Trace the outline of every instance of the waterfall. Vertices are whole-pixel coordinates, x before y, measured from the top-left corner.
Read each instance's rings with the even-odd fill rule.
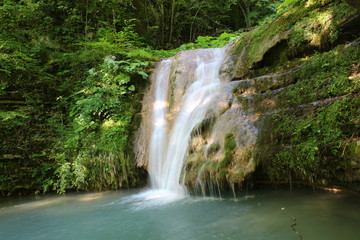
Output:
[[[187,154],[192,132],[195,127],[203,121],[212,105],[214,105],[219,93],[221,87],[220,72],[225,53],[225,49],[204,49],[202,50],[187,51],[174,58],[167,59],[158,64],[153,74],[151,91],[152,107],[149,107],[149,118],[147,127],[151,129],[149,133],[148,154],[147,158],[149,175],[150,175],[151,188],[157,190],[163,190],[181,195],[187,194],[182,179],[184,161]],[[171,85],[176,86],[176,90]]]
[[[155,85],[154,94],[154,99],[152,117],[151,123],[152,125],[152,131],[150,141],[148,171],[149,169],[150,180],[152,187],[156,189],[162,188],[163,180],[163,165],[165,162],[165,156],[167,148],[167,125],[168,127],[166,116],[168,111],[167,97],[171,64],[172,60],[168,59],[169,60],[164,60],[160,63],[158,65],[154,73],[154,87]]]

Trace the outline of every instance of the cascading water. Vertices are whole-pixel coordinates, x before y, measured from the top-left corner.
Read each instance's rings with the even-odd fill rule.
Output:
[[[153,188],[160,188],[162,183],[163,164],[165,160],[165,155],[167,147],[167,143],[166,139],[167,135],[167,126],[168,126],[166,118],[168,105],[167,102],[169,75],[170,75],[171,59],[163,61],[158,65],[154,74],[155,75],[154,90],[154,102],[152,112],[152,131],[150,141],[149,159],[153,161],[149,161],[148,168],[150,175],[150,180]]]
[[[182,63],[182,68],[186,70],[182,74],[177,70],[172,74],[172,65],[175,62],[173,58],[161,61],[154,72],[152,91],[151,89],[153,105],[150,111],[151,120],[148,126],[152,129],[149,135],[150,142],[148,149],[148,168],[152,189],[165,191],[173,193],[177,195],[186,195],[186,190],[181,177],[183,168],[184,160],[187,154],[192,131],[205,117],[209,109],[214,103],[221,87],[220,74],[221,67],[225,54],[225,49],[217,49],[205,50],[200,50],[192,51],[191,61]],[[171,93],[170,81],[173,74],[178,74],[179,80],[175,79],[175,81],[181,81],[185,82],[183,89],[178,89],[183,93],[176,99],[169,99],[177,93]],[[176,106],[169,110],[169,101],[173,101]],[[190,69],[195,69],[194,74],[189,74]],[[189,75],[194,76],[194,79],[190,79]],[[181,75],[185,75],[185,78],[181,79]]]

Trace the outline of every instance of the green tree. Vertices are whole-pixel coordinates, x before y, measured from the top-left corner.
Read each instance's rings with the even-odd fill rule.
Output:
[[[246,28],[249,29],[255,25],[258,24],[267,17],[275,13],[276,13],[277,8],[280,4],[283,1],[279,0],[228,0],[228,4],[239,9],[243,17],[243,21],[245,25]]]

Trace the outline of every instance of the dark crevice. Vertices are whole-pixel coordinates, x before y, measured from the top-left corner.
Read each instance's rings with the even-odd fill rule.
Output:
[[[341,35],[338,39],[334,44],[337,45],[349,42],[351,42],[360,37],[360,13],[356,13],[358,14],[355,14],[350,18],[344,22],[339,26],[340,32],[341,30]]]
[[[288,40],[282,40],[279,42],[265,53],[261,61],[255,63],[251,70],[255,71],[263,68],[272,66],[281,65],[282,62],[291,61],[295,59],[313,55],[313,54],[318,53],[326,52],[339,45],[348,43],[353,41],[360,37],[360,13],[356,13],[350,18],[339,26],[340,34],[335,42],[330,43],[326,37],[322,40],[322,44],[320,47],[316,46],[312,46],[304,42],[302,45],[294,47],[295,46],[289,46]]]
[[[281,61],[281,54],[284,50],[288,48],[288,44],[286,40],[281,40],[281,41],[271,48],[264,54],[263,59],[259,62],[255,63],[255,64],[252,69],[255,70],[260,69],[267,66],[271,66],[275,63],[279,61]]]

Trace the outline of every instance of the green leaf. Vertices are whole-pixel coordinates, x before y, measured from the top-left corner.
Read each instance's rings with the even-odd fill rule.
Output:
[[[133,91],[135,91],[135,87],[136,86],[132,85],[128,88],[128,90]]]

